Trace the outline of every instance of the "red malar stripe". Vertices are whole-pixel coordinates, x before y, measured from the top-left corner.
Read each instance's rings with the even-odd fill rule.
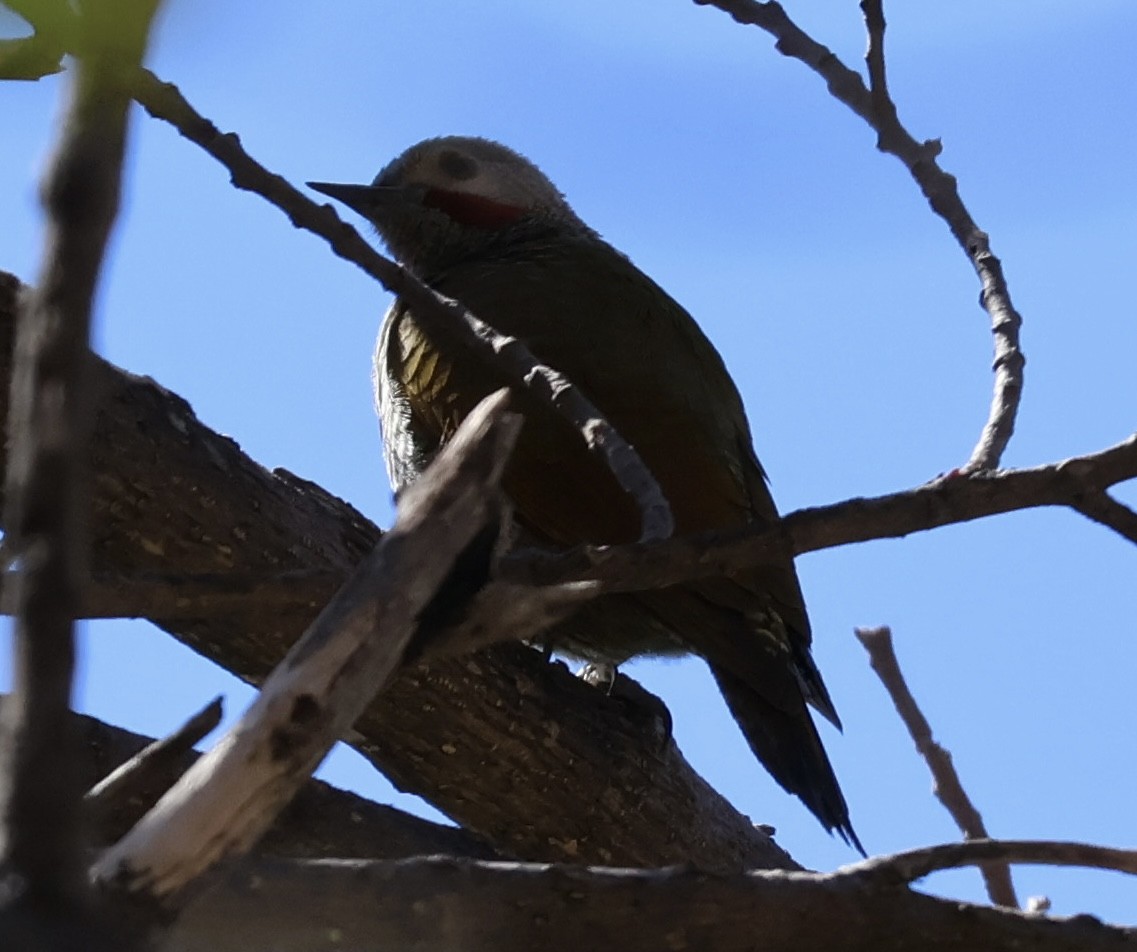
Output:
[[[434,188],[427,191],[423,200],[425,205],[441,210],[456,221],[472,226],[486,228],[498,228],[516,222],[525,214],[526,209],[502,203],[480,196]]]

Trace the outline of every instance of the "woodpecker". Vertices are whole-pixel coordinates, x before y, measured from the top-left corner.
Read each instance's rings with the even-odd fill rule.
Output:
[[[482,138],[451,136],[420,141],[389,163],[369,185],[308,183],[368,219],[399,263],[441,294],[456,299],[500,332],[517,337],[541,360],[572,380],[640,454],[670,502],[677,534],[768,524],[778,516],[753,444],[741,398],[718,352],[684,308],[578,216],[555,185],[531,161],[504,145]],[[555,650],[587,661],[614,666],[636,656],[697,654],[706,661],[750,748],[782,787],[800,798],[823,826],[862,852],[842,793],[808,709],[809,705],[840,729],[840,721],[810,651],[811,629],[793,562],[787,558],[720,577],[604,600],[603,611],[587,612],[588,623],[554,628]],[[395,492],[417,478],[479,400],[510,382],[499,371],[426,332],[404,300],[396,299],[384,319],[375,355],[374,380],[387,469]],[[566,420],[526,391],[514,395],[525,422],[502,482],[523,534],[552,547],[632,542],[639,535],[640,511]]]

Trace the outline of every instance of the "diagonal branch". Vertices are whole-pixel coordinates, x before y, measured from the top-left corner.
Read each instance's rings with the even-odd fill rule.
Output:
[[[877,148],[901,159],[935,213],[943,219],[975,268],[981,284],[980,302],[989,315],[994,339],[994,392],[988,420],[963,470],[968,473],[997,469],[1013,430],[1022,391],[1025,360],[1018,342],[1022,318],[1012,304],[1000,261],[991,251],[988,235],[978,227],[961,199],[955,178],[941,169],[936,160],[942,148],[938,140],[919,142],[901,125],[885,83],[883,43],[884,21],[880,0],[867,0],[862,4],[869,30],[868,65],[874,87],[871,93],[858,73],[844,65],[831,50],[814,40],[790,19],[779,3],[754,0],[694,0],[697,4],[715,6],[742,24],[757,26],[775,37],[778,52],[802,62],[825,80],[829,93],[852,110],[877,133]]]
[[[483,578],[486,570],[467,564],[471,554],[485,562],[491,554],[482,541],[497,539],[504,513],[499,480],[520,427],[520,417],[507,411],[508,393],[503,390],[483,400],[422,478],[402,495],[396,524],[275,669],[247,713],[206,756],[202,757],[128,834],[99,858],[92,870],[93,880],[175,909],[178,894],[220,860],[243,855],[266,830],[334,744],[399,669],[423,622],[441,598],[453,602],[456,590],[465,596],[467,581],[454,585],[456,569]]]
[[[891,630],[886,627],[871,629],[856,628],[856,636],[869,653],[871,667],[880,679],[933,778],[933,792],[947,810],[967,840],[987,839],[989,835],[981,815],[964,789],[949,752],[934,739],[930,725],[909,689],[894,651]],[[991,902],[1010,908],[1020,908],[1008,864],[999,862],[987,862],[979,865]]]
[[[335,857],[369,859],[444,854],[484,859],[498,858],[494,851],[465,831],[425,820],[313,779],[307,781],[295,799],[257,846],[254,856],[305,858]],[[89,846],[105,847],[120,839],[202,754],[186,749],[178,758],[149,759],[144,782],[132,787],[128,795],[100,805],[88,822]],[[82,714],[70,715],[80,740],[78,762],[82,786],[93,789],[140,753],[160,742]],[[0,693],[0,710],[9,698]]]
[[[1112,529],[1124,538],[1137,544],[1137,513],[1102,489],[1086,493],[1083,497],[1071,503],[1072,507],[1088,518],[1102,525]]]
[[[218,696],[171,734],[150,744],[122,764],[87,791],[84,801],[89,822],[100,824],[104,818],[121,810],[123,805],[153,787],[157,779],[165,775],[191,751],[193,746],[214,730],[221,722],[223,715],[223,699]]]

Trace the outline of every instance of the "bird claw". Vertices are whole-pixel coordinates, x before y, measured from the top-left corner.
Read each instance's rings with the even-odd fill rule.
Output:
[[[577,672],[577,676],[592,686],[603,689],[607,695],[611,695],[612,690],[616,682],[617,674],[617,666],[607,662],[588,662]]]

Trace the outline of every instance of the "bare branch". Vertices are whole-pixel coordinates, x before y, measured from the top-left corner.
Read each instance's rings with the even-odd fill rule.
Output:
[[[96,6],[84,14],[75,75],[60,140],[41,192],[48,220],[41,276],[36,291],[26,299],[18,326],[9,411],[12,443],[6,486],[6,558],[16,562],[13,692],[0,725],[0,877],[0,944],[7,948],[92,948],[107,939],[90,917],[81,862],[80,800],[75,739],[69,710],[74,661],[73,621],[87,570],[90,441],[94,401],[91,394],[89,337],[93,297],[110,230],[117,214],[130,96],[121,83],[122,70],[138,66],[157,0],[121,0]]]
[[[437,611],[440,598],[450,600],[471,583],[456,572],[483,578],[489,568],[469,565],[470,552],[488,561],[485,539],[497,540],[503,514],[499,480],[520,427],[520,417],[506,411],[507,390],[488,397],[473,411],[429,470],[401,496],[397,523],[271,674],[247,714],[206,756],[202,757],[139,824],[95,863],[92,878],[173,906],[174,896],[221,859],[242,854],[250,848],[326,754],[402,664],[406,650],[420,633],[420,618]]]
[[[88,791],[84,799],[85,806],[92,821],[98,823],[101,817],[120,808],[121,804],[153,785],[155,778],[168,773],[172,764],[178,763],[195,744],[209,734],[220,724],[223,714],[222,697],[217,697],[173,733],[152,743],[122,764]]]
[[[1088,493],[1072,503],[1072,507],[1090,519],[1112,529],[1124,538],[1137,544],[1137,514],[1130,508],[1114,498],[1103,490]]]
[[[934,740],[931,728],[908,687],[894,651],[891,632],[887,627],[856,629],[855,634],[869,654],[871,667],[880,679],[933,777],[933,792],[947,810],[967,840],[987,839],[989,835],[981,816],[963,787],[949,752]],[[990,898],[993,903],[1011,908],[1020,908],[1009,867],[1006,863],[980,863],[980,869]]]
[[[1137,851],[1112,848],[1072,842],[991,840],[972,840],[964,842],[932,846],[891,855],[874,857],[839,869],[834,876],[857,876],[876,882],[886,882],[894,885],[907,884],[937,871],[989,863],[1030,864],[1095,868],[1137,875]]]
[[[980,302],[989,315],[994,339],[994,393],[989,417],[978,442],[963,470],[968,473],[996,470],[1012,433],[1021,397],[1025,361],[1018,337],[1022,319],[1012,304],[1001,263],[991,251],[988,235],[978,227],[960,198],[955,178],[941,169],[936,161],[942,147],[938,140],[918,142],[899,121],[885,83],[883,45],[884,19],[879,0],[864,0],[869,33],[868,63],[875,86],[871,93],[857,72],[846,67],[833,52],[800,29],[778,3],[753,0],[695,0],[697,4],[718,7],[740,23],[757,26],[776,38],[775,48],[782,54],[801,61],[825,80],[830,93],[865,121],[877,134],[877,148],[902,160],[936,214],[943,219],[975,268],[981,284]]]
[[[247,863],[188,905],[167,938],[166,952],[244,952],[249,949],[300,952],[323,949],[491,952],[609,950],[656,952],[667,949],[762,952],[929,952],[1132,952],[1135,930],[1107,926],[1087,915],[1064,920],[930,897],[885,880],[860,875],[759,872],[714,877],[686,866],[656,871],[458,861],[446,858],[419,858],[395,863]]]
[[[632,591],[661,587],[696,578],[720,575],[776,558],[788,550],[795,555],[875,539],[892,538],[1020,509],[1045,506],[1080,507],[1088,497],[1120,482],[1137,478],[1137,437],[1136,433],[1124,441],[1099,452],[1035,468],[945,477],[914,489],[878,497],[852,499],[827,506],[796,510],[772,526],[678,538],[659,543],[606,547],[586,547],[555,554],[525,552],[503,561],[503,573],[506,577],[535,584],[559,584],[589,580],[602,580],[605,592]]]

